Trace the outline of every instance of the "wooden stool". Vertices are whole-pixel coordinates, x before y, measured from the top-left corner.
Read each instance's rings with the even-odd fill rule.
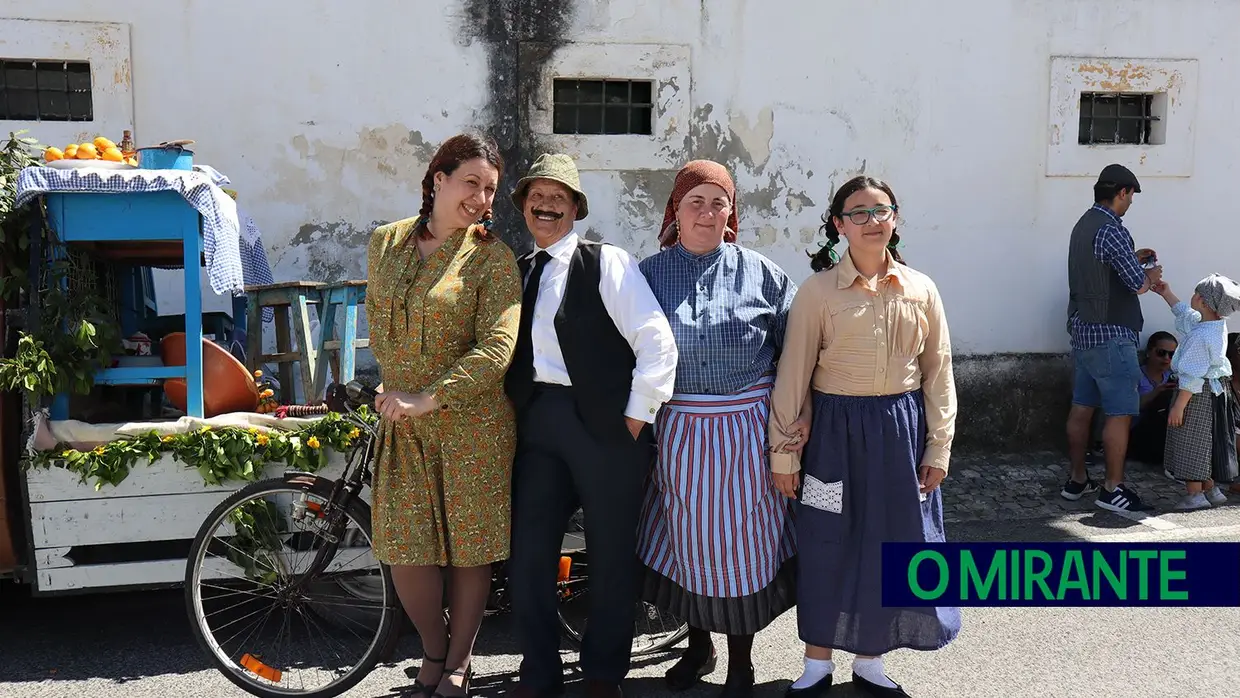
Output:
[[[302,391],[308,397],[314,386],[316,352],[310,330],[309,305],[319,303],[323,282],[295,281],[275,284],[244,287],[248,296],[246,366],[252,372],[265,363],[277,363],[282,401],[288,404],[297,403],[297,396],[291,363],[299,363]],[[262,310],[267,307],[273,308],[277,353],[269,355],[262,354]],[[292,349],[290,338],[290,318],[297,345],[297,352]]]
[[[325,286],[320,291],[320,334],[316,349],[316,361],[313,387],[315,400],[325,397],[327,368],[330,361],[333,378],[338,383],[346,383],[354,378],[356,362],[356,349],[369,347],[369,338],[357,338],[358,305],[365,303],[367,280],[353,280]],[[335,339],[335,323],[337,315],[337,306],[344,306],[344,328],[340,339]]]

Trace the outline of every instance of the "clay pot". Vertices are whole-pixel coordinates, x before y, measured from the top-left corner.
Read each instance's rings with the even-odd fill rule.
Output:
[[[203,338],[203,369],[204,417],[208,418],[234,412],[254,412],[259,402],[259,390],[249,371],[240,361],[218,344]],[[180,332],[166,335],[161,343],[161,356],[165,366],[186,366],[186,333]],[[186,411],[188,388],[184,378],[171,378],[164,381],[163,389],[170,402],[180,410]]]

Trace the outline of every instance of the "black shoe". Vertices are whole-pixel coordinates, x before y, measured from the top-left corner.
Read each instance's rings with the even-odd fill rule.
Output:
[[[420,681],[416,680],[419,670],[411,667],[406,670],[406,675],[415,679],[414,684],[402,693],[402,697],[407,696],[410,698],[428,698],[433,695],[436,686],[429,686],[424,684]],[[428,656],[424,656],[422,663],[429,663],[442,665],[446,663],[446,657],[441,659],[432,658]]]
[[[1099,490],[1099,484],[1091,479],[1087,478],[1083,483],[1078,483],[1069,478],[1064,485],[1061,491],[1061,496],[1070,501],[1076,501],[1086,494],[1091,494]]]
[[[1122,484],[1109,492],[1104,489],[1100,491],[1095,501],[1096,505],[1102,508],[1117,512],[1139,512],[1152,511],[1153,507],[1143,502],[1136,492]]]
[[[827,674],[826,676],[810,686],[802,688],[793,688],[791,684],[784,694],[789,698],[815,698],[826,695],[829,690],[832,686],[833,678],[833,674]]]
[[[704,661],[699,661],[687,651],[682,656],[665,674],[666,684],[670,690],[677,692],[687,690],[714,671],[717,665],[717,658],[713,645]]]
[[[853,683],[866,694],[878,698],[912,698],[898,684],[893,688],[876,685],[857,674],[853,674]]]
[[[729,668],[727,678],[719,694],[719,698],[752,698],[755,681],[753,666],[743,669]]]

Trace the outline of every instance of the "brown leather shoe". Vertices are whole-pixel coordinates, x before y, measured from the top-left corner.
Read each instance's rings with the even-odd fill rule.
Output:
[[[589,680],[585,682],[585,695],[589,698],[623,698],[623,693],[619,684],[615,683],[593,680]]]

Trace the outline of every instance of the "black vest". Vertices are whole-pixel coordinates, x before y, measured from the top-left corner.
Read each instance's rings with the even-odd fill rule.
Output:
[[[1094,253],[1094,240],[1099,230],[1105,225],[1113,222],[1109,215],[1092,207],[1079,220],[1072,232],[1069,245],[1068,279],[1070,295],[1068,311],[1069,323],[1073,312],[1077,313],[1082,323],[1105,324],[1127,327],[1138,333],[1143,330],[1143,315],[1139,297],[1125,285],[1117,272],[1108,265],[1098,260]]]
[[[600,441],[611,442],[621,438],[633,441],[623,421],[631,390],[636,357],[628,342],[615,325],[603,304],[600,293],[602,243],[581,239],[571,258],[562,301],[553,322],[579,414],[587,429]],[[518,365],[515,361],[506,374],[505,388],[520,418],[532,399],[535,389],[533,363]],[[519,264],[523,280],[527,276],[532,260],[523,258]],[[554,428],[554,425],[532,425],[532,428]]]

